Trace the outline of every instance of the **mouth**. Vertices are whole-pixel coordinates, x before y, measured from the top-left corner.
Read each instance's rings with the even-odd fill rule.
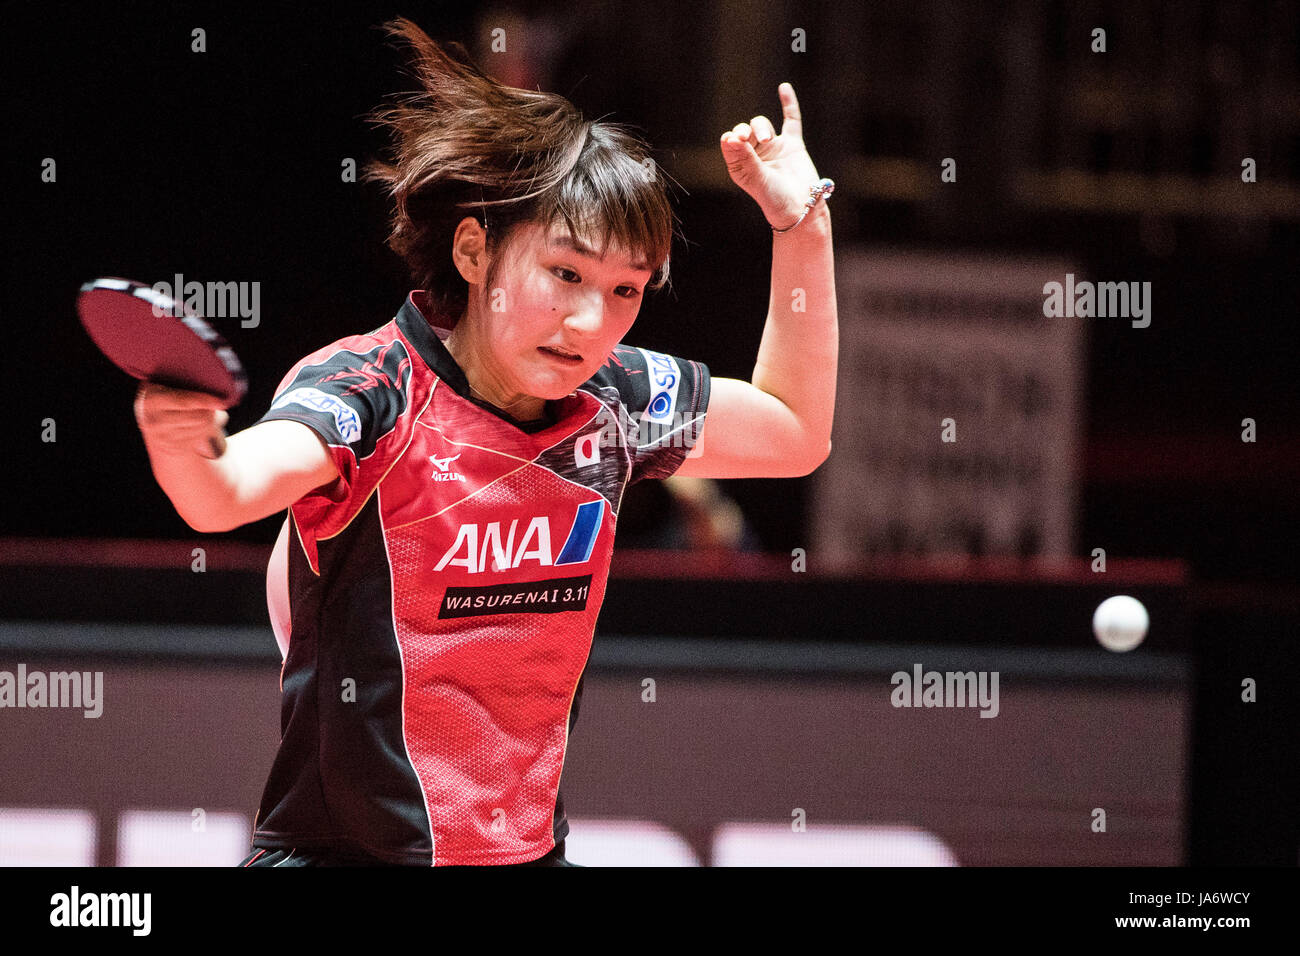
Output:
[[[539,352],[567,366],[578,366],[583,362],[582,356],[564,349],[554,347],[544,346],[537,348]]]

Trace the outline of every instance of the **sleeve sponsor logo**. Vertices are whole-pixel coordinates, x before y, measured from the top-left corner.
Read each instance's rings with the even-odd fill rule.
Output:
[[[331,415],[343,440],[349,444],[355,443],[361,436],[360,418],[354,410],[339,398],[312,387],[298,387],[287,393],[273,403],[272,409],[282,408],[291,405],[298,405],[317,412]]]
[[[641,348],[637,349],[645,357],[651,385],[651,396],[645,413],[652,421],[661,422],[671,419],[675,408],[681,376],[680,368],[673,357]]]

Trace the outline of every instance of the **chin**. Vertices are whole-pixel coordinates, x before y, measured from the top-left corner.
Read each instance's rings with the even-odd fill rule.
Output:
[[[537,397],[550,401],[558,400],[566,397],[573,393],[577,388],[587,380],[588,376],[569,384],[561,383],[552,383],[536,390],[531,393]]]
[[[595,374],[599,366],[594,369],[577,368],[572,372],[566,375],[550,375],[542,376],[530,384],[528,394],[547,400],[556,400],[566,397],[575,391]]]

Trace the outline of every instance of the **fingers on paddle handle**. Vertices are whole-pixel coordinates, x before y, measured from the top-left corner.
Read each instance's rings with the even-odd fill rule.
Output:
[[[209,436],[209,449],[211,454],[204,456],[214,460],[221,457],[225,453],[226,447],[226,435],[224,430],[220,430],[215,434]]]

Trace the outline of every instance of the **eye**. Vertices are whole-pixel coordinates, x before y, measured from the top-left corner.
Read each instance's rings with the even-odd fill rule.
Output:
[[[576,281],[581,283],[581,278],[573,270],[562,267],[556,267],[552,271],[560,277],[563,282],[570,283]],[[641,296],[641,291],[632,286],[621,286],[619,293],[620,297],[630,300]],[[566,278],[566,276],[572,276],[572,279]]]

